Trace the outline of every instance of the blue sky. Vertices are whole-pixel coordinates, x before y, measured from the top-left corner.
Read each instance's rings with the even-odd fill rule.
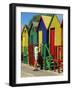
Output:
[[[27,26],[33,17],[34,16],[39,15],[35,13],[26,13],[22,12],[21,15],[21,24],[24,25],[26,24]]]
[[[63,17],[63,15],[57,15],[58,18],[61,24]]]
[[[31,20],[33,17],[33,16],[40,15],[37,13],[32,13],[22,12],[21,15],[21,24],[23,27],[26,23],[27,26]],[[62,21],[63,17],[63,15],[57,15],[60,22]]]

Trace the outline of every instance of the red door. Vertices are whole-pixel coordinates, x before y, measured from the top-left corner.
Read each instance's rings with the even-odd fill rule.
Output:
[[[28,48],[29,60],[29,64],[34,66],[35,59],[34,54],[33,50],[34,52],[33,47],[33,45],[29,45]]]
[[[50,31],[50,53],[53,57],[54,55],[54,45],[55,33],[55,28],[51,28]]]

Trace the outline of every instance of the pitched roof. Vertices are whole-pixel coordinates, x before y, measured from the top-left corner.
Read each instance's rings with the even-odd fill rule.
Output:
[[[54,15],[53,19],[52,20],[51,26],[54,27],[60,27],[61,25],[59,20],[57,16],[58,15]]]
[[[52,20],[53,16],[54,15],[50,16],[52,15],[47,16],[43,15],[41,16],[44,23],[47,29],[48,29],[49,26]]]
[[[29,29],[27,25],[26,25],[22,28],[22,34],[24,31],[25,30],[29,31],[27,30]]]
[[[37,27],[38,26],[38,22],[32,21],[34,22],[32,22],[34,27]]]
[[[29,34],[32,29],[33,28],[37,28],[38,26],[38,22],[34,22],[36,21],[32,22],[29,29]],[[33,30],[36,31],[36,29]]]

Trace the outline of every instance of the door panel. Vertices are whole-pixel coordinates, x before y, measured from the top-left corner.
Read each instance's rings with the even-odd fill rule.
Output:
[[[38,35],[39,39],[39,48],[42,43],[42,31],[39,31]],[[40,47],[39,50],[40,52]]]
[[[51,28],[50,31],[50,53],[53,57],[54,55],[54,45],[55,33],[55,28]]]

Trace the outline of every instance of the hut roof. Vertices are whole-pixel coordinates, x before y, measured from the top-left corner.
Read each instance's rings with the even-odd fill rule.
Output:
[[[53,16],[53,15],[48,16],[42,15],[41,17],[46,27],[47,30],[52,20]]]
[[[49,28],[51,23],[54,16],[55,15],[41,15],[39,19],[39,22],[35,21],[32,22],[30,26],[29,31],[29,33],[34,26],[34,28],[38,28],[40,21],[42,20],[47,30],[49,29],[47,28]],[[36,31],[37,29],[34,30]]]
[[[22,28],[22,34],[24,31],[25,30],[29,31],[27,30],[29,29],[27,25],[26,25]]]
[[[33,27],[34,29],[35,27],[34,31],[36,31],[36,29],[38,26],[38,22],[34,22],[36,21],[32,22],[29,29],[29,34]]]
[[[36,27],[38,26],[38,22],[34,22],[36,21],[32,22],[33,26]]]
[[[25,27],[28,31],[28,26],[26,24],[23,28],[24,31]]]

